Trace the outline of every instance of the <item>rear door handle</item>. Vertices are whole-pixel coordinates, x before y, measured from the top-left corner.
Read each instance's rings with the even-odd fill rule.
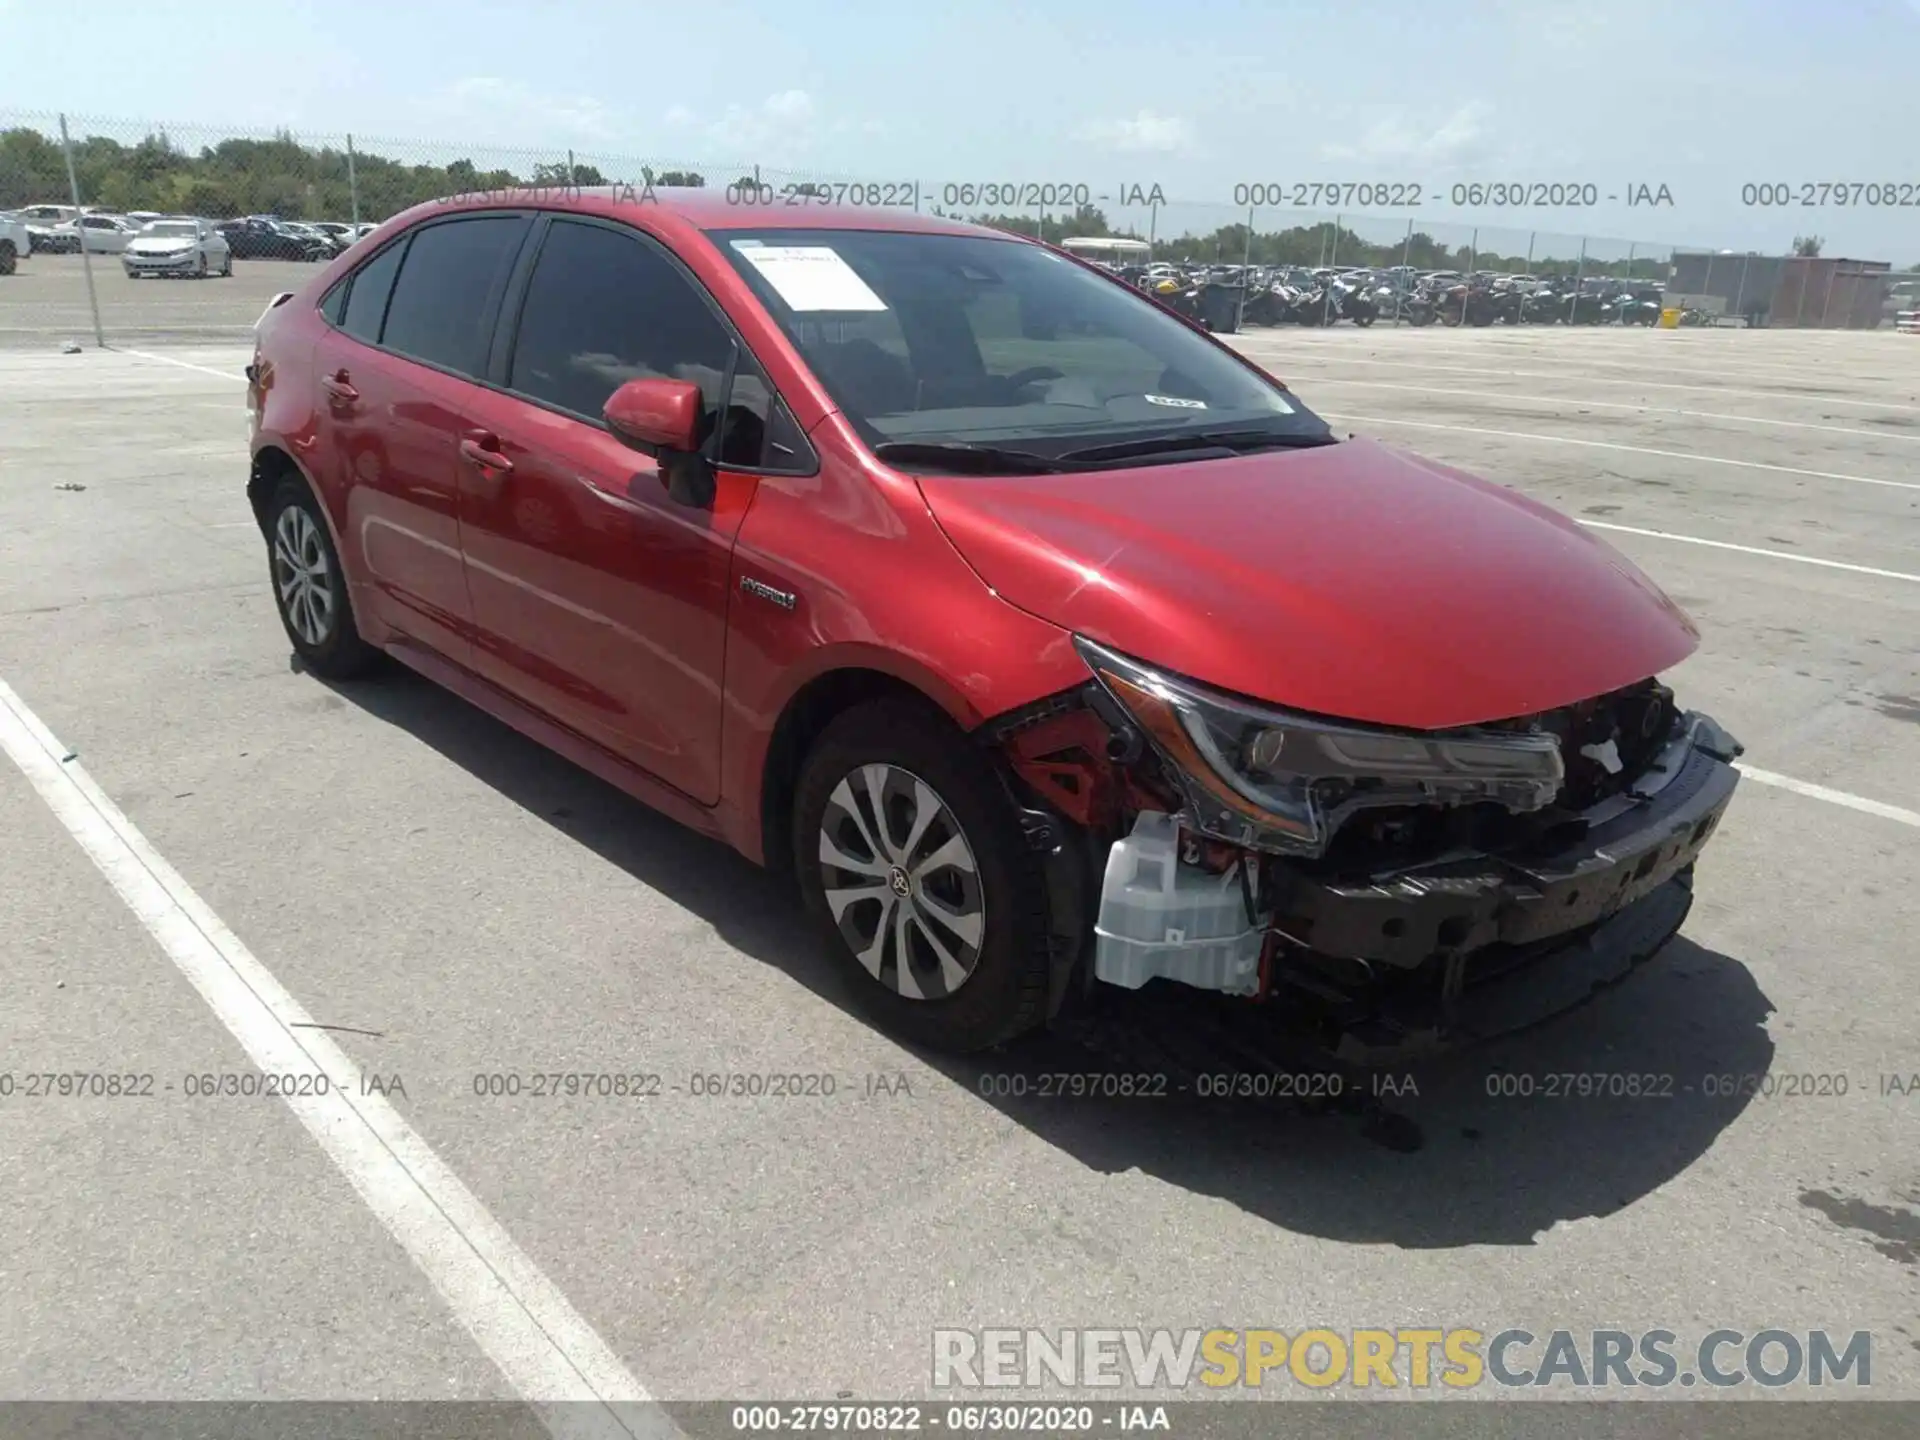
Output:
[[[489,436],[484,438],[462,438],[459,447],[462,457],[480,468],[500,474],[512,472],[513,462],[497,448],[497,438]]]
[[[322,386],[331,397],[344,401],[357,401],[360,397],[356,388],[349,382],[345,370],[337,374],[323,379]]]

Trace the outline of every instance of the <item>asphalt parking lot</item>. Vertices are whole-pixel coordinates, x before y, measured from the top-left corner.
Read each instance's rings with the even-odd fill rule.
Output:
[[[1397,1103],[1425,1137],[1414,1154],[1384,1149],[1343,1118],[1184,1102],[989,1097],[996,1075],[1086,1067],[1056,1041],[980,1064],[929,1063],[856,1019],[783,894],[757,873],[406,673],[334,688],[291,668],[245,498],[244,326],[302,267],[242,263],[233,281],[127,283],[112,263],[95,266],[120,350],[57,353],[91,331],[72,285],[38,256],[0,291],[0,737],[0,1071],[155,1076],[151,1095],[0,1098],[0,1395],[23,1399],[494,1398],[893,1398],[928,1395],[934,1327],[1430,1327],[1874,1332],[1871,1397],[1920,1399],[1920,1086],[1914,979],[1920,803],[1920,341],[1886,332],[1257,330],[1234,340],[1340,425],[1490,476],[1595,525],[1698,619],[1704,644],[1670,679],[1746,742],[1750,777],[1701,867],[1691,921],[1647,973],[1545,1029],[1429,1071]],[[187,1094],[192,1076],[261,1070],[294,1037],[376,1088],[399,1127],[358,1148],[322,1102]],[[670,1089],[653,1099],[488,1097],[484,1076],[558,1071],[661,1075]],[[1503,1097],[1496,1077],[1570,1072],[1674,1076],[1664,1099]],[[697,1097],[693,1076],[744,1071],[833,1076],[832,1097]],[[1682,1411],[1664,1411],[1653,1433],[1702,1434]]]
[[[116,254],[94,254],[85,263],[79,255],[36,254],[23,258],[13,276],[0,277],[0,349],[39,349],[71,340],[93,345],[93,323],[86,290],[88,267],[97,293],[102,327],[109,341],[121,345],[204,343],[240,343],[275,292],[297,288],[318,268],[302,262],[235,260],[233,276],[129,278]]]

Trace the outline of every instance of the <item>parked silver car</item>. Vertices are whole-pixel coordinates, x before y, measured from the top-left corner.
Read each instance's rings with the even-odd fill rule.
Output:
[[[122,215],[96,212],[84,214],[60,226],[58,230],[76,231],[85,250],[90,253],[122,253],[130,242],[140,233],[140,227]]]
[[[145,275],[192,275],[204,278],[210,275],[231,276],[233,264],[231,250],[225,238],[208,221],[191,218],[172,218],[154,221],[129,240],[122,254],[122,264],[130,279]]]
[[[32,247],[29,229],[25,221],[10,213],[0,211],[0,275],[12,274],[20,256],[29,253]]]

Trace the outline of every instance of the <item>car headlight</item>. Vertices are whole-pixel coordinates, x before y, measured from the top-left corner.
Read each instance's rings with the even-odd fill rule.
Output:
[[[1470,730],[1425,733],[1338,723],[1249,703],[1144,665],[1078,636],[1075,645],[1103,688],[1132,719],[1164,759],[1183,790],[1193,829],[1232,843],[1308,856],[1321,854],[1347,817],[1364,808],[1492,803],[1520,813],[1551,805],[1565,780],[1559,741],[1551,734]]]

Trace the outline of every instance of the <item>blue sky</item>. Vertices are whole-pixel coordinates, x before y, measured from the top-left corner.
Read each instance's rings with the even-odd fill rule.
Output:
[[[1442,5],[1403,0],[1182,0],[984,0],[957,4],[862,0],[712,0],[698,4],[325,0],[195,0],[158,25],[151,2],[0,0],[1,124],[28,110],[166,122],[190,146],[226,127],[303,132],[403,138],[421,160],[535,151],[693,163],[712,173],[752,164],[796,174],[942,183],[970,179],[1083,182],[1108,195],[1120,184],[1158,183],[1172,201],[1173,229],[1233,220],[1238,182],[1387,181],[1425,186],[1421,209],[1375,216],[1363,229],[1392,234],[1414,212],[1421,228],[1518,248],[1529,231],[1779,251],[1799,232],[1826,236],[1826,253],[1920,263],[1920,208],[1756,208],[1741,203],[1745,182],[1874,181],[1920,184],[1920,0],[1452,0]],[[1473,211],[1448,204],[1451,184],[1468,180],[1586,181],[1623,200],[1590,210]],[[1630,186],[1669,189],[1671,206],[1627,207]]]

